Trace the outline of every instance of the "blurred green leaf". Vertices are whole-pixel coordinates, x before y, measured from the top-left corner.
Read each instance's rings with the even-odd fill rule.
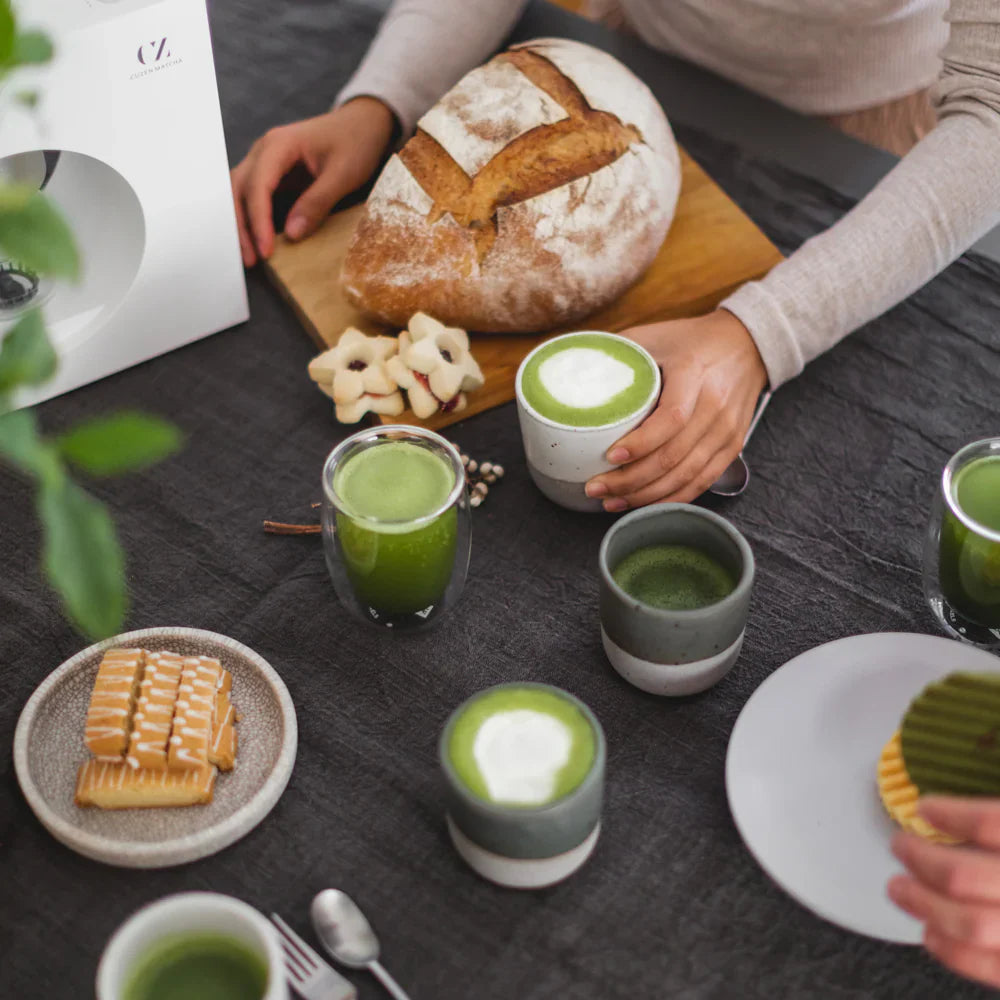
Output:
[[[22,210],[36,193],[37,189],[25,184],[5,184],[0,181],[0,212]]]
[[[39,31],[26,31],[15,35],[11,57],[11,61],[14,66],[35,65],[48,62],[52,58],[53,52],[52,43],[46,35]]]
[[[42,437],[39,431],[34,410],[24,409],[0,415],[0,457],[26,474],[42,481],[55,484],[65,478],[65,470],[56,448]]]
[[[57,444],[62,455],[71,463],[94,476],[109,476],[145,468],[162,460],[177,451],[182,443],[182,436],[176,427],[158,418],[135,412],[123,412],[106,417],[97,418],[78,425],[57,439]]]
[[[14,49],[16,28],[13,13],[7,0],[0,0],[0,70],[10,62]]]
[[[68,227],[59,214],[41,193],[36,193],[20,204],[11,204],[8,199],[0,200],[0,249],[24,267],[41,274],[73,279],[78,276],[80,264],[76,244]]]
[[[121,630],[126,610],[123,554],[108,510],[67,477],[58,482],[43,483],[38,493],[38,510],[44,533],[42,564],[45,576],[63,600],[67,617],[83,633],[92,640],[104,638]]]
[[[29,110],[33,110],[37,107],[39,100],[39,94],[35,91],[20,91],[14,95],[14,100]]]
[[[46,334],[39,310],[32,310],[21,318],[4,338],[0,347],[0,392],[6,392],[18,386],[37,385],[50,379],[57,368],[58,358]]]

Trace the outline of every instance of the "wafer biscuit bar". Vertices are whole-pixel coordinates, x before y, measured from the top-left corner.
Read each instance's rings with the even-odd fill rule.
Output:
[[[216,693],[224,684],[223,669],[218,660],[206,657],[185,658],[179,688],[168,751],[168,765],[170,769],[203,768],[209,765],[209,752],[213,735]]]
[[[229,698],[230,681],[224,681],[224,685],[216,691],[213,733],[209,751],[209,761],[225,772],[234,768],[237,749],[237,735],[235,725],[237,714]],[[225,677],[230,678],[228,671],[224,671]]]
[[[115,649],[106,651],[100,664],[89,704],[84,734],[86,748],[99,759],[120,760],[128,748],[134,709],[139,694],[145,654],[142,649]]]
[[[105,809],[115,809],[169,806],[183,806],[211,802],[216,772],[215,768],[189,769],[175,772],[132,767],[125,763],[113,763],[90,760],[79,768],[74,802],[80,807],[95,806]]]
[[[909,777],[902,756],[900,733],[897,731],[882,750],[877,767],[877,778],[879,793],[883,804],[890,817],[904,829],[932,841],[943,843],[958,843],[955,839],[941,832],[916,813],[919,791]]]
[[[183,656],[164,651],[147,653],[140,689],[140,695],[136,705],[126,761],[130,766],[163,769],[167,767],[168,746],[184,662]]]

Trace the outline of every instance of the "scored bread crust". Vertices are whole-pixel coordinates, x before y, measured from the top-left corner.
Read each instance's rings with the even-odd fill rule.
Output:
[[[586,45],[562,39],[540,39],[514,47],[465,77],[418,123],[417,133],[388,163],[374,187],[347,254],[341,277],[348,299],[384,321],[403,327],[414,312],[427,311],[448,325],[486,332],[526,332],[571,323],[613,300],[639,277],[657,255],[673,217],[680,186],[680,158],[667,120],[649,89],[612,56]]]

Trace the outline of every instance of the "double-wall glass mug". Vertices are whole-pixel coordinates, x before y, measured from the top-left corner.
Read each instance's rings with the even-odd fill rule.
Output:
[[[322,523],[325,558],[339,599],[356,616],[373,624],[398,629],[422,628],[437,622],[455,604],[464,589],[470,557],[472,521],[464,469],[458,451],[440,435],[415,427],[393,425],[363,430],[346,439],[331,452],[324,466]]]
[[[944,468],[934,502],[925,546],[924,565],[924,589],[931,611],[945,632],[955,638],[989,649],[1000,650],[1000,437],[970,443],[953,455]]]

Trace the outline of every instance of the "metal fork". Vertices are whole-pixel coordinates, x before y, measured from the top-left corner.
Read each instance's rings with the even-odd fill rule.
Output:
[[[357,994],[354,986],[338,973],[328,964],[276,914],[272,913],[270,917],[280,933],[280,942],[284,953],[287,976],[290,984],[305,1000],[356,1000]]]

